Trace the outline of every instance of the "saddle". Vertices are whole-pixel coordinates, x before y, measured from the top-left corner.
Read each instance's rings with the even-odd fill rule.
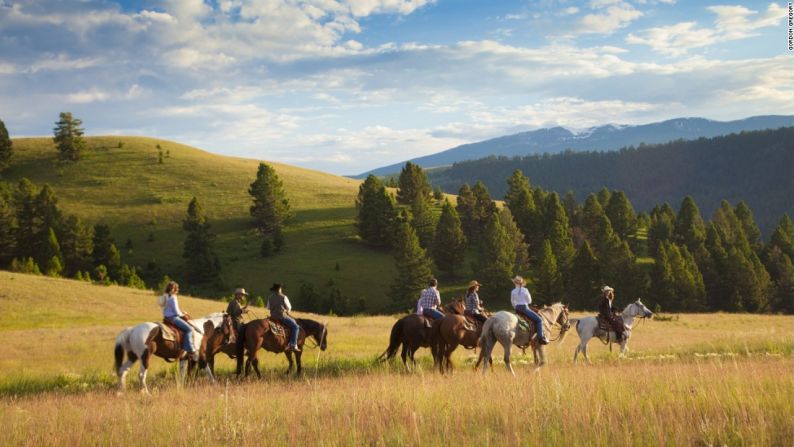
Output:
[[[599,329],[605,332],[614,332],[618,327],[625,328],[624,323],[622,316],[613,316],[612,318],[608,319],[603,316],[599,314],[596,317],[598,324]]]
[[[469,315],[465,315],[464,326],[464,330],[468,331],[475,332],[475,333],[479,331],[482,325],[482,323],[478,320]]]
[[[180,330],[169,321],[164,318],[161,323],[158,324],[161,330],[162,336],[164,340],[172,341],[176,342],[177,346],[182,346],[182,338],[183,334],[181,330]]]
[[[270,330],[275,336],[282,337],[286,339],[290,333],[290,329],[283,324],[279,321],[271,318],[267,318],[270,324]]]

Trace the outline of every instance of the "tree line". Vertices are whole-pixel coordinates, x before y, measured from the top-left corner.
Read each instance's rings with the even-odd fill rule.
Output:
[[[601,285],[611,284],[626,301],[640,298],[667,311],[715,311],[794,312],[794,226],[786,213],[780,218],[768,243],[764,243],[750,207],[742,201],[734,206],[723,200],[710,221],[704,221],[694,199],[687,195],[676,212],[667,202],[656,206],[648,214],[638,213],[624,192],[602,188],[579,203],[571,191],[562,196],[531,184],[521,170],[515,170],[505,183],[504,207],[497,206],[483,181],[471,187],[466,183],[459,189],[456,206],[445,200],[434,207],[429,180],[420,167],[408,161],[401,172],[395,197],[377,177],[370,175],[360,187],[356,203],[358,212],[356,226],[359,237],[369,245],[393,251],[397,273],[390,292],[396,310],[412,305],[434,270],[451,279],[474,277],[483,283],[481,296],[496,300],[490,305],[501,308],[511,288],[510,278],[517,273],[532,279],[533,294],[541,303],[564,301],[579,309],[594,309]]]
[[[447,169],[434,170],[428,173],[431,182],[449,192],[454,192],[464,183],[473,184],[481,180],[496,197],[502,197],[508,191],[504,179],[509,177],[514,170],[519,169],[536,184],[553,191],[573,191],[579,200],[584,200],[586,195],[603,187],[624,191],[632,200],[636,209],[647,212],[660,203],[679,203],[685,196],[692,196],[707,216],[718,210],[723,199],[733,203],[744,201],[753,209],[758,225],[769,236],[783,213],[794,214],[794,203],[789,199],[794,193],[794,150],[794,126],[780,129],[747,132],[712,138],[688,141],[680,140],[662,144],[630,147],[617,151],[566,152],[553,155],[537,155],[510,157],[494,156],[478,160],[459,162]]]

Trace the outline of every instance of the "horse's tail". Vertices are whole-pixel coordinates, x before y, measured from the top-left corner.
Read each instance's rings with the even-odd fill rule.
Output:
[[[477,344],[480,346],[480,353],[474,369],[478,368],[483,360],[488,362],[495,342],[495,337],[492,331],[494,320],[490,318],[484,323],[481,334]]]
[[[398,349],[401,343],[404,321],[404,319],[399,319],[393,326],[392,330],[391,330],[389,346],[387,348],[377,359],[380,363],[381,361],[390,360],[395,357]]]
[[[129,326],[117,335],[114,351],[115,363],[115,370],[117,374],[122,365],[125,352],[125,346],[127,342],[128,335],[131,329]]]

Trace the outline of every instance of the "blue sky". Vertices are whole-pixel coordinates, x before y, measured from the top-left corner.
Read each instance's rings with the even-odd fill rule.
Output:
[[[794,53],[787,51],[787,4],[754,1],[597,0],[583,2],[556,0],[519,1],[459,0],[172,0],[111,1],[0,0],[0,116],[13,136],[50,135],[59,112],[70,111],[83,120],[87,134],[145,135],[178,141],[218,153],[281,162],[339,174],[351,174],[491,137],[556,125],[579,129],[609,123],[638,124],[685,116],[729,120],[764,114],[794,114]]]

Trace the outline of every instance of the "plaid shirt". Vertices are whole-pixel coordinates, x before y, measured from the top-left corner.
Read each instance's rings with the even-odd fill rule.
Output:
[[[440,293],[433,287],[429,287],[421,292],[420,298],[418,302],[418,309],[431,309],[441,305]]]

